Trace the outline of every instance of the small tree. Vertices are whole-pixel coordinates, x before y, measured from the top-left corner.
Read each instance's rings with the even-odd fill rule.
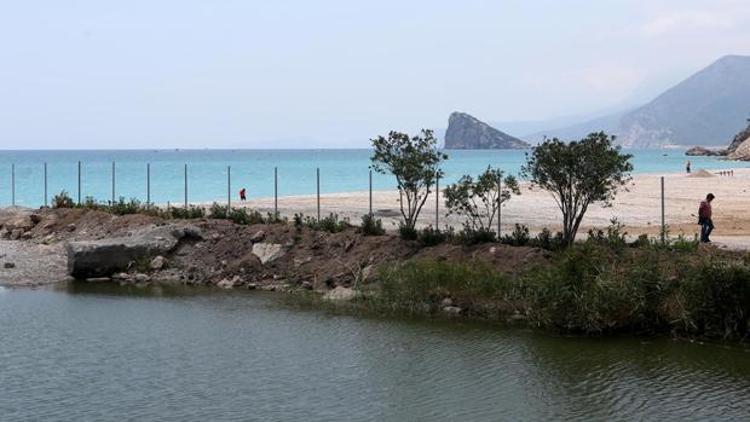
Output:
[[[464,175],[454,184],[450,185],[444,189],[445,202],[449,214],[456,214],[466,218],[465,226],[472,230],[491,231],[493,227],[493,221],[500,206],[510,199],[513,194],[521,195],[516,178],[510,175],[503,177],[504,173],[500,170],[489,167],[475,179],[470,175]]]
[[[592,203],[599,202],[609,207],[618,190],[632,180],[629,173],[634,168],[629,161],[632,155],[621,153],[620,147],[613,146],[615,136],[609,136],[603,132],[590,134],[579,141],[574,141],[567,144],[556,138],[546,140],[527,155],[527,161],[521,171],[522,176],[530,180],[532,184],[550,192],[562,213],[563,221],[563,241],[569,245],[573,243],[581,222],[588,208]]]
[[[442,177],[443,173],[438,166],[442,161],[448,158],[446,154],[440,152],[437,147],[437,142],[432,130],[422,129],[420,135],[411,137],[407,134],[393,131],[389,133],[387,138],[382,136],[372,139],[373,151],[371,158],[372,164],[371,168],[381,174],[391,173],[396,177],[397,185],[402,198],[400,205],[400,209],[403,219],[402,226],[409,230],[413,230],[421,210],[429,195],[437,177]]]

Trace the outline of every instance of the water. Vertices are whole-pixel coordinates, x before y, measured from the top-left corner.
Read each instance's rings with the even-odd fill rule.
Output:
[[[4,420],[90,420],[105,421],[138,420],[210,421],[236,420],[312,421],[515,420],[747,420],[750,403],[750,353],[738,346],[703,345],[665,339],[608,338],[604,339],[561,338],[528,331],[461,323],[362,318],[294,308],[281,302],[284,296],[242,291],[229,292],[201,289],[129,288],[110,285],[75,284],[58,290],[0,290],[0,418]]]
[[[315,168],[321,168],[321,193],[360,191],[368,190],[368,172],[370,150],[187,150],[53,151],[0,151],[0,206],[8,206],[12,201],[11,165],[16,164],[15,203],[22,206],[37,207],[44,203],[44,182],[43,163],[48,162],[48,193],[49,197],[65,189],[75,200],[78,194],[77,179],[77,162],[82,161],[81,198],[89,196],[106,201],[112,198],[111,164],[116,161],[115,197],[146,199],[146,163],[151,163],[151,201],[157,203],[182,203],[184,199],[184,164],[188,165],[189,202],[225,201],[227,196],[227,165],[232,167],[232,194],[236,199],[236,192],[242,187],[247,187],[250,197],[273,197],[273,169],[278,166],[279,178],[279,196],[291,195],[316,194]],[[511,150],[468,151],[448,151],[450,158],[443,167],[446,173],[445,183],[455,182],[462,174],[477,174],[490,165],[504,169],[512,174],[517,174],[525,158],[525,151]],[[686,159],[683,151],[633,150],[635,173],[669,173],[683,170]],[[713,157],[692,157],[693,168],[729,168],[748,167],[750,163],[726,162]],[[395,187],[395,180],[390,176],[375,174],[374,189],[389,189]]]

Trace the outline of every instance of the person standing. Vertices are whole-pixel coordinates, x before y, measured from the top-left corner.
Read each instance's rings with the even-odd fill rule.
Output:
[[[709,237],[714,227],[712,220],[712,208],[711,203],[715,196],[711,193],[709,193],[704,200],[700,203],[698,215],[699,215],[699,220],[698,222],[701,226],[701,236],[700,240],[704,243],[710,243],[711,241]]]
[[[246,190],[243,186],[243,188],[241,188],[239,192],[240,200],[242,201],[246,201]]]
[[[689,174],[691,173],[691,162],[689,159],[686,163],[686,173]]]

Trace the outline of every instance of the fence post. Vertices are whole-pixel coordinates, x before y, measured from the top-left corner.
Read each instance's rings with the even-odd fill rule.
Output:
[[[48,205],[48,181],[47,166],[47,162],[44,162],[44,206],[47,207]]]
[[[146,203],[147,207],[150,207],[151,202],[150,193],[150,163],[147,163],[146,170]]]
[[[369,214],[371,218],[373,214],[372,208],[373,210],[373,206],[372,179],[372,170],[369,170]]]
[[[319,223],[321,218],[320,215],[320,169],[316,167],[316,175],[317,195],[317,220]]]
[[[498,204],[497,227],[497,240],[500,241],[501,235],[501,224],[502,214],[501,210],[502,204],[502,177],[500,177],[498,181]]]
[[[274,220],[278,220],[278,176],[277,167],[274,167]]]
[[[112,203],[114,206],[115,202],[116,191],[115,188],[115,184],[116,172],[115,163],[113,160],[112,165],[112,190],[111,188],[112,194],[111,192],[112,198]]]
[[[77,199],[78,205],[81,205],[81,163],[82,162],[78,161],[78,184]]]
[[[435,229],[437,230],[439,227],[439,173],[436,172],[435,191],[435,214]]]
[[[184,204],[186,210],[188,207],[188,170],[186,162],[184,165]]]
[[[662,243],[665,243],[666,239],[665,213],[665,201],[664,188],[665,184],[664,175],[661,178],[661,239]]]
[[[226,214],[227,218],[229,217],[231,206],[231,166],[227,166],[227,209]]]
[[[11,195],[12,197],[11,202],[12,206],[15,206],[15,164],[11,164]]]

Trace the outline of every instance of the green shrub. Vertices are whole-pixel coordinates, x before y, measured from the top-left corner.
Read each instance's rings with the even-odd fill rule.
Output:
[[[515,224],[513,232],[509,235],[503,236],[501,243],[510,245],[515,246],[527,246],[530,242],[529,228],[525,225]]]
[[[368,214],[363,215],[361,224],[360,228],[360,232],[365,236],[379,236],[385,234],[385,229],[383,228],[381,219],[377,219],[372,215],[368,213]],[[296,219],[295,222],[296,225]]]
[[[341,232],[345,230],[351,226],[347,217],[340,220],[337,214],[331,213],[329,215],[321,219],[317,224],[317,230],[326,231],[326,232],[335,233]]]
[[[445,242],[448,238],[446,234],[438,229],[436,229],[429,225],[418,232],[418,237],[417,239],[422,246],[434,246],[439,244]]]
[[[62,190],[61,192],[53,197],[51,202],[52,208],[71,208],[75,207],[75,203],[73,200],[65,190]]]
[[[414,228],[406,225],[400,224],[398,230],[399,235],[401,239],[408,240],[417,240],[418,236],[418,231]]]
[[[222,205],[215,202],[210,206],[208,213],[208,218],[213,219],[224,219],[228,217],[228,208],[226,205]]]
[[[560,232],[558,232],[553,236],[551,231],[547,228],[543,228],[537,236],[529,240],[529,245],[551,251],[557,251],[562,249],[566,246],[563,241],[563,234]]]
[[[135,214],[142,213],[144,206],[136,199],[132,197],[129,201],[125,201],[124,197],[120,197],[118,201],[108,204],[105,209],[109,212],[116,215],[122,215]]]
[[[170,207],[167,212],[167,216],[171,218],[178,219],[197,219],[205,217],[205,212],[204,208],[190,205],[187,208],[183,207]]]
[[[475,229],[467,225],[465,225],[463,229],[456,235],[456,239],[461,243],[467,245],[473,245],[485,243],[491,243],[496,241],[496,234],[494,231],[487,229]]]

